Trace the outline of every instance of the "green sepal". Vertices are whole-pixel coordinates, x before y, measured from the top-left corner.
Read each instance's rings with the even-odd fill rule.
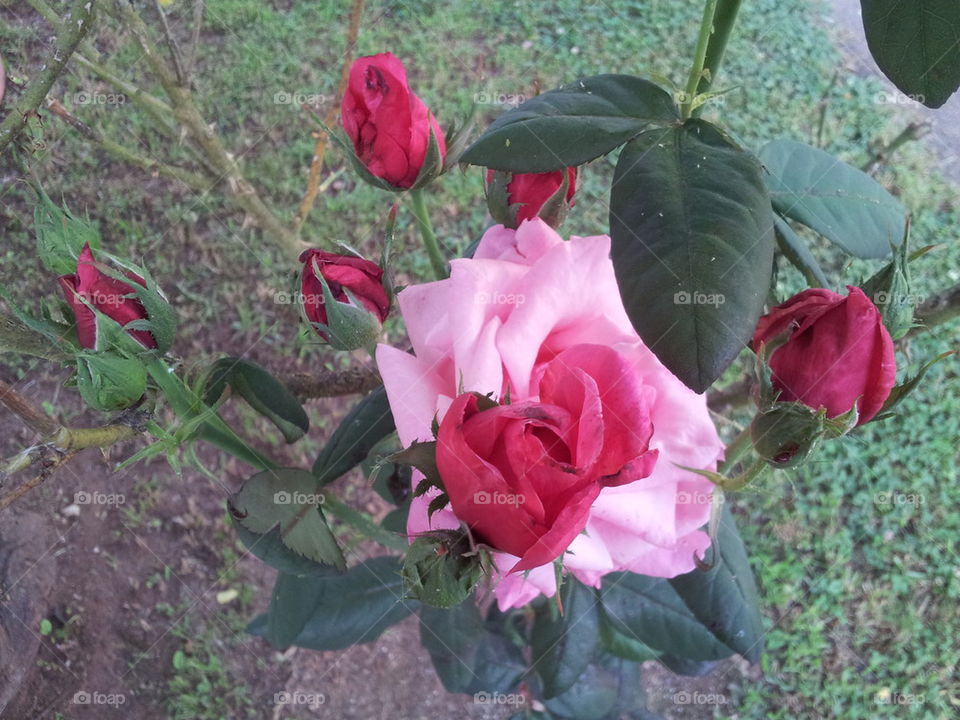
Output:
[[[39,183],[32,186],[38,197],[38,203],[34,210],[34,227],[36,235],[37,251],[41,261],[47,269],[59,275],[75,274],[80,253],[88,242],[92,250],[99,250],[101,242],[98,230],[89,220],[74,216],[65,205],[63,210],[53,202]]]
[[[468,533],[451,530],[438,530],[419,537],[410,546],[405,557],[402,573],[409,597],[438,608],[450,608],[468,599],[484,573],[479,552],[471,546]]]
[[[140,360],[107,353],[79,352],[76,356],[76,380],[77,388],[85,402],[92,408],[105,412],[121,410],[131,406],[143,396],[146,390],[147,376],[145,367]]]

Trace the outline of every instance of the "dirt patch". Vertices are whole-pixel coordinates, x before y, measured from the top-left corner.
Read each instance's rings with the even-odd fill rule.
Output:
[[[420,643],[415,618],[391,628],[378,642],[331,654],[296,650],[280,654],[265,642],[244,633],[244,623],[267,606],[275,572],[243,552],[225,518],[224,489],[194,471],[177,477],[164,462],[112,473],[109,462],[96,451],[86,451],[7,511],[31,541],[31,551],[10,574],[20,579],[15,609],[20,617],[16,660],[5,664],[4,681],[16,697],[5,697],[0,718],[11,720],[64,716],[77,720],[117,717],[142,719],[193,718],[203,695],[223,693],[221,713],[229,718],[429,718],[448,717],[501,718],[505,713],[444,692]],[[9,416],[2,418],[0,455],[6,456],[31,440]],[[385,511],[374,494],[358,484],[340,490],[363,509]],[[211,687],[176,665],[221,666],[209,671]],[[112,461],[127,456],[144,444],[141,439],[113,449]],[[225,488],[238,487],[244,473],[222,469]],[[52,384],[35,384],[30,395],[38,400],[54,393]],[[219,460],[212,452],[204,461],[216,470]],[[350,401],[338,401],[339,416]],[[15,546],[4,542],[3,552]]]

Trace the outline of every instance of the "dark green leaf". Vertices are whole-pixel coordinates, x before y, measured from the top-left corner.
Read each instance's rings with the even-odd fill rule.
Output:
[[[505,635],[495,631],[497,626],[483,621],[476,606],[469,601],[447,610],[424,606],[421,611],[421,642],[430,654],[434,667],[444,686],[449,692],[470,694],[485,692],[509,693],[517,687],[526,669],[526,665],[518,647],[510,642]]]
[[[615,630],[662,653],[667,652],[695,660],[710,660],[724,658],[733,654],[733,650],[727,647],[692,613],[679,595],[666,579],[649,577],[627,572],[609,574],[604,577],[601,592],[605,615]]]
[[[327,567],[319,573],[304,577],[282,573],[278,574],[273,590],[267,616],[267,622],[265,638],[276,647],[287,647],[293,644],[315,612],[316,606],[321,597],[324,584],[339,573]]]
[[[286,386],[261,366],[251,361],[234,357],[226,357],[218,360],[211,368],[206,379],[204,389],[204,401],[209,405],[214,405],[228,385],[248,403],[252,408],[275,424],[288,443],[298,440],[309,430],[309,420],[300,402]]]
[[[830,288],[829,282],[817,261],[805,243],[790,226],[788,222],[779,215],[775,215],[774,219],[777,242],[782,253],[804,276],[810,287]]]
[[[904,236],[906,213],[903,205],[871,177],[824,151],[801,142],[783,139],[773,141],[764,146],[759,156],[767,171],[766,179],[773,205],[776,211],[813,229],[853,255],[864,258],[882,258],[888,256],[892,247],[899,245]]]
[[[306,592],[315,594],[312,612],[299,633],[289,644],[315,650],[338,650],[375,640],[387,628],[403,619],[416,609],[417,603],[404,600],[399,559],[394,557],[377,557],[360,564],[341,574],[319,575],[296,584]],[[257,618],[247,630],[251,633],[269,638],[270,618]],[[291,622],[283,630],[289,633],[295,623]],[[304,610],[302,606],[297,612],[301,618]]]
[[[351,411],[334,433],[314,463],[313,472],[317,480],[318,486],[322,486],[340,477],[365,459],[373,447],[380,441],[395,430],[395,426],[385,389],[381,386],[362,399]]]
[[[605,651],[615,656],[636,662],[644,662],[658,658],[660,653],[634,637],[619,632],[607,616],[601,604],[599,609],[600,633],[600,641]]]
[[[249,531],[263,536],[278,527],[281,541],[287,548],[314,561],[343,568],[345,564],[342,553],[320,509],[323,499],[316,491],[316,483],[312,474],[304,470],[290,468],[263,471],[252,476],[244,484],[240,491],[228,500],[228,508],[232,516]]]
[[[745,549],[729,507],[725,506],[722,512],[717,540],[720,556],[714,558],[714,567],[707,571],[696,570],[671,579],[670,584],[697,619],[713,633],[718,640],[752,662],[759,662],[762,651],[764,634],[758,594]]]
[[[654,717],[647,712],[645,705],[646,700],[640,678],[640,667],[635,663],[610,656],[601,656],[589,666],[572,687],[560,696],[546,700],[545,706],[556,717],[572,720],[644,720]]]
[[[617,165],[610,202],[612,258],[625,308],[639,335],[669,369],[694,391],[704,392],[746,345],[762,311],[772,271],[774,245],[772,212],[757,160],[732,143],[720,130],[705,121],[692,120],[679,127],[647,131],[626,145]]]
[[[241,541],[252,554],[268,565],[283,573],[300,576],[304,576],[324,570],[328,567],[295,552],[287,547],[281,539],[280,528],[276,527],[264,534],[254,533],[244,527],[231,513],[231,522]]]
[[[960,86],[960,4],[955,0],[861,0],[863,22],[869,48],[880,69],[903,93],[932,108],[939,108]]]
[[[581,165],[613,150],[652,125],[665,125],[678,121],[677,109],[669,93],[650,81],[627,75],[604,74],[587,78],[537,96],[499,117],[460,159],[466,163],[514,172],[543,172]]]
[[[543,698],[554,697],[568,690],[577,680],[592,660],[598,643],[599,621],[599,599],[596,592],[569,576],[560,589],[564,614],[559,614],[555,602],[546,603],[538,610],[532,632],[531,641],[533,656],[533,667],[543,680]]]

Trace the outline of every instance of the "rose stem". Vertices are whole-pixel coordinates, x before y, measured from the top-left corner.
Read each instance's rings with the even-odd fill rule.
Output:
[[[425,203],[423,189],[415,189],[410,192],[412,200],[412,211],[417,221],[418,228],[427,250],[434,273],[437,279],[445,279],[447,276],[446,261],[439,247],[436,236],[432,227]]]

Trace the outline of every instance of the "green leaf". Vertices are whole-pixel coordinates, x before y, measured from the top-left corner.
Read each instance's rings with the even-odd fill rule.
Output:
[[[810,287],[829,288],[829,282],[817,261],[805,243],[797,234],[785,219],[778,215],[774,215],[775,232],[778,245],[783,254],[804,276]]]
[[[333,577],[337,577],[337,572],[328,568],[320,573],[307,576],[301,576],[279,573],[271,595],[271,601],[267,614],[267,621],[265,638],[274,646],[284,648],[294,643],[314,614],[318,602],[322,594],[323,586]]]
[[[678,111],[669,93],[650,81],[627,75],[605,74],[586,78],[537,96],[499,117],[462,156],[461,162],[514,172],[546,172],[581,165],[613,150],[652,125],[667,125],[678,120]]]
[[[906,213],[903,205],[871,177],[824,151],[801,142],[783,139],[773,141],[764,146],[758,156],[768,171],[766,178],[773,206],[776,211],[813,229],[853,255],[863,258],[882,258],[888,256],[892,247],[899,245],[904,236]]]
[[[251,361],[234,357],[224,357],[215,362],[208,372],[204,386],[204,402],[208,405],[215,405],[228,385],[256,411],[271,421],[281,432],[288,444],[299,440],[309,429],[309,419],[300,402],[286,386],[261,366]]]
[[[337,479],[364,460],[375,445],[396,429],[385,390],[382,385],[366,396],[354,407],[336,430],[314,463],[313,470],[318,486],[322,486]]]
[[[264,534],[257,534],[245,528],[231,513],[230,518],[235,531],[243,544],[252,554],[263,562],[283,573],[299,576],[306,576],[320,571],[328,567],[295,552],[287,547],[282,541],[280,528],[276,527]]]
[[[745,549],[729,507],[725,506],[721,514],[717,544],[720,556],[715,558],[713,567],[706,571],[696,570],[669,580],[670,584],[695,617],[722,643],[752,662],[759,662],[763,646],[764,633],[758,593]]]
[[[324,497],[316,493],[316,481],[310,472],[294,468],[261,471],[249,478],[240,490],[228,500],[228,508],[235,519],[248,530],[259,535],[266,534],[275,528],[279,528],[281,541],[289,549],[317,562],[343,568],[345,563],[342,553],[320,509]]]
[[[545,705],[554,717],[572,720],[622,720],[627,719],[645,720],[655,717],[647,712],[645,705],[646,700],[640,676],[640,668],[636,663],[610,656],[602,656],[588,666],[572,687],[560,696],[546,700]]]
[[[451,609],[442,609],[424,606],[421,611],[421,642],[430,655],[437,673],[448,692],[472,694],[483,692],[509,693],[517,687],[527,667],[520,650],[500,631],[500,626],[492,622],[484,622],[477,607],[471,602],[465,602]]]
[[[656,659],[660,656],[660,652],[655,650],[636,638],[619,632],[607,616],[601,603],[599,610],[599,621],[600,641],[603,648],[607,653],[635,662],[643,662]]]
[[[534,623],[531,639],[533,658],[533,667],[543,680],[543,698],[555,697],[568,690],[577,680],[591,662],[598,644],[599,620],[599,599],[596,592],[569,576],[561,587],[563,615],[559,614],[556,604],[552,602],[546,603],[538,610]]]
[[[340,650],[354,645],[374,641],[387,628],[403,619],[416,610],[418,604],[403,599],[403,585],[400,575],[400,562],[398,558],[385,556],[371,559],[351,568],[344,574],[320,575],[295,584],[307,594],[315,593],[313,608],[303,627],[289,644],[314,650]],[[253,634],[269,638],[271,623],[268,614],[255,619],[247,629]],[[286,636],[306,613],[302,604],[296,611],[299,617],[295,622],[274,621],[274,627],[282,627]]]
[[[619,157],[611,193],[610,212],[613,263],[627,314],[644,342],[675,375],[696,392],[706,391],[747,344],[763,309],[772,271],[774,246],[772,213],[757,159],[731,142],[717,127],[697,119],[669,129],[647,131],[627,144]]]
[[[693,613],[667,580],[624,572],[604,575],[601,591],[604,613],[614,630],[662,653],[669,653],[695,660],[711,660],[724,658],[733,654],[733,650],[724,645]]]
[[[960,4],[954,0],[861,0],[863,22],[869,49],[881,70],[903,93],[931,108],[939,108],[960,86]]]

